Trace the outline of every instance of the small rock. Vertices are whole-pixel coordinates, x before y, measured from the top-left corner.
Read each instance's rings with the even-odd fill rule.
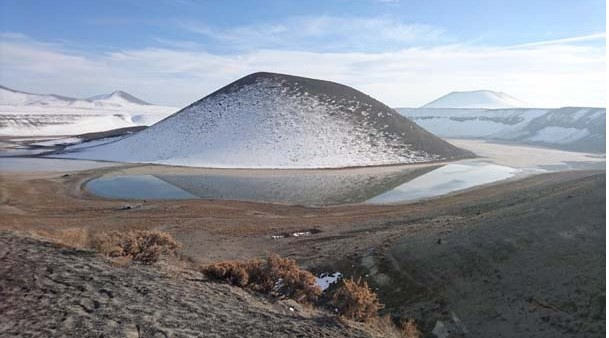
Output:
[[[432,334],[439,338],[444,338],[448,337],[449,333],[449,332],[447,328],[442,321],[437,321],[435,325],[433,331],[432,329]]]

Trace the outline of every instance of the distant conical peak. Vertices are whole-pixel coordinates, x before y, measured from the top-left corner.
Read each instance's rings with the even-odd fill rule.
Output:
[[[471,91],[453,91],[436,99],[421,107],[422,108],[484,108],[491,109],[514,108],[528,107],[529,105],[523,101],[516,98],[504,92],[489,90],[475,90]]]

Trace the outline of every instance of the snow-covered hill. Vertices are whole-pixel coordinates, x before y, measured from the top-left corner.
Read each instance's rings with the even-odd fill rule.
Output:
[[[472,138],[499,141],[505,141],[544,146],[567,150],[605,153],[606,126],[605,128],[606,113],[605,108],[569,107],[555,109],[459,109],[397,108],[400,113],[436,135],[449,138]]]
[[[116,91],[111,94],[101,95],[86,99],[79,99],[51,94],[36,94],[19,91],[0,86],[0,135],[21,136],[39,136],[72,135],[143,125],[151,125],[176,111],[174,107],[155,106],[141,100],[123,91]]]
[[[0,105],[17,106],[65,106],[69,105],[75,101],[78,99],[51,94],[35,94],[18,91],[2,86],[0,86]]]
[[[413,163],[470,156],[468,152],[455,147],[419,127],[382,103],[354,89],[337,83],[272,73],[255,73],[238,80],[181,110],[177,113],[145,130],[116,142],[82,150],[65,156],[72,157],[131,162],[159,163],[190,166],[234,168],[322,168]]]
[[[441,97],[421,107],[422,108],[483,108],[490,109],[513,108],[529,107],[526,103],[505,93],[487,90],[478,90],[476,91],[472,91],[452,92]]]
[[[149,105],[151,104],[135,97],[128,93],[119,90],[114,92],[110,94],[99,95],[88,98],[89,101],[92,101],[97,103],[121,106],[138,105]]]

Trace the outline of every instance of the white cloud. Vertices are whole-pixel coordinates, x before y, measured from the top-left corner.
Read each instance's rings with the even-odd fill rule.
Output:
[[[384,50],[392,46],[395,50],[414,43],[436,42],[442,38],[443,31],[439,28],[423,24],[405,24],[390,18],[368,18],[324,16],[314,17],[294,17],[272,24],[263,24],[243,26],[237,26],[226,29],[215,28],[196,22],[177,22],[184,29],[202,35],[227,48],[243,49],[260,48],[325,51],[374,50]]]
[[[543,45],[558,44],[571,43],[589,41],[602,40],[606,40],[606,35],[603,31],[598,33],[596,33],[585,35],[559,39],[540,41],[531,43],[521,44],[513,47],[519,48],[517,47],[538,46]]]
[[[190,48],[151,48],[127,50],[99,55],[86,55],[55,44],[46,44],[17,35],[1,35],[0,40],[0,83],[6,86],[34,92],[46,92],[83,97],[118,89],[124,89],[147,101],[182,106],[190,103],[240,77],[255,71],[279,72],[337,81],[355,87],[392,106],[419,106],[450,91],[459,90],[489,89],[503,91],[535,105],[548,107],[574,105],[605,106],[605,47],[597,45],[581,45],[567,39],[549,44],[545,43],[505,47],[490,47],[459,45],[405,48],[397,51],[372,53],[354,52],[320,52],[268,49],[259,49],[228,54],[212,54],[199,45],[185,45]]]

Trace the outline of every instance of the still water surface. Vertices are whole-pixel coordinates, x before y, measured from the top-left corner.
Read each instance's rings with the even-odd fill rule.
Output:
[[[278,170],[269,175],[249,175],[242,173],[236,175],[214,174],[187,175],[179,174],[115,175],[101,177],[86,183],[86,189],[99,196],[114,199],[215,199],[253,201],[312,206],[321,206],[360,203],[372,203],[376,204],[399,203],[438,196],[479,185],[507,179],[521,173],[523,170],[482,162],[471,162],[460,164],[448,164],[443,166],[417,170],[409,169],[377,173],[362,173],[361,171],[348,169],[327,172],[321,171],[292,173],[288,170]]]

